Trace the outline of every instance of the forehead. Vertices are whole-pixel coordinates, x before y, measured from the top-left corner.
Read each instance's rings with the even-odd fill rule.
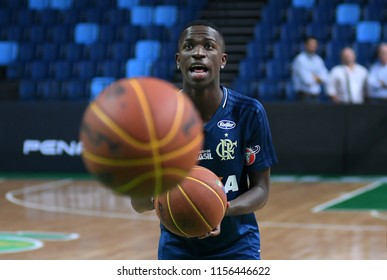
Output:
[[[210,39],[216,41],[222,40],[221,39],[219,33],[211,27],[198,25],[199,26],[191,26],[184,30],[182,37],[181,36],[182,41],[187,40],[197,40]]]

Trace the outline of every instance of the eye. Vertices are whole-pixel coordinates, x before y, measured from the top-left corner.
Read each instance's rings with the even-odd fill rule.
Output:
[[[190,43],[185,43],[183,47],[185,50],[191,50],[193,47],[194,46]]]
[[[206,49],[210,49],[209,50],[214,48],[213,44],[209,43],[208,42],[205,46]]]

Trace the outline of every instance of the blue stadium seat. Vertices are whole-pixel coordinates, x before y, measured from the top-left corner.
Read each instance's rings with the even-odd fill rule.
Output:
[[[72,62],[64,60],[60,60],[51,63],[51,66],[53,74],[53,78],[56,80],[61,81],[65,81],[69,80],[73,78],[73,66]]]
[[[376,43],[358,42],[353,45],[353,48],[355,52],[357,57],[357,61],[361,64],[366,66],[374,62],[375,58],[376,60],[377,45]]]
[[[379,42],[381,37],[381,25],[379,22],[375,21],[362,21],[357,24],[356,38],[357,42],[366,43],[366,42],[373,43]]]
[[[103,10],[93,7],[94,8],[89,8],[83,11],[81,11],[80,16],[80,21],[85,22],[102,23],[103,15]]]
[[[38,24],[49,26],[56,24],[56,23],[59,19],[58,12],[54,10],[49,9],[46,9],[38,11],[36,15]]]
[[[105,59],[107,56],[107,48],[105,44],[103,43],[95,43],[91,45],[86,45],[84,48],[84,53],[87,59],[97,62],[97,61]]]
[[[332,34],[332,40],[341,40],[345,42],[352,42],[355,36],[355,30],[353,26],[351,25],[333,25],[331,30]]]
[[[306,35],[315,37],[320,42],[325,42],[330,35],[331,33],[331,28],[329,25],[325,25],[320,23],[313,22],[308,25],[306,29]]]
[[[46,81],[42,81],[38,82],[37,87],[37,93],[38,99],[46,101],[60,100],[61,98],[61,83],[57,81],[51,80],[44,80]]]
[[[247,56],[249,59],[256,60],[265,60],[269,55],[269,45],[267,42],[263,41],[257,41],[253,40],[255,41],[250,41],[247,45]]]
[[[37,93],[37,86],[35,81],[29,79],[27,80],[24,79],[20,81],[19,86],[19,95],[20,99],[24,101],[28,101],[35,100]]]
[[[147,76],[151,76],[152,72],[152,70],[153,60],[133,59],[129,59],[126,64],[125,75],[127,78],[138,77]]]
[[[177,20],[178,10],[176,6],[170,5],[160,5],[155,7],[154,12],[154,24],[169,27],[171,27],[176,24]]]
[[[99,34],[99,28],[98,24],[94,23],[78,23],[75,27],[74,38],[75,42],[81,44],[91,44],[98,40]]]
[[[280,32],[280,37],[282,41],[286,41],[293,42],[302,41],[303,36],[304,36],[303,32],[304,30],[303,25],[292,24],[290,23],[286,23],[281,27]]]
[[[11,13],[5,9],[0,9],[0,26],[6,26],[11,24]]]
[[[377,5],[369,5],[363,8],[363,20],[370,21],[378,21],[382,22],[383,21],[385,17],[384,14],[386,9],[381,8],[380,6],[376,4]]]
[[[282,8],[278,6],[276,6],[268,5],[262,9],[261,20],[262,23],[267,23],[271,24],[278,23],[282,22],[286,14],[286,7]],[[273,2],[268,2],[271,3]]]
[[[361,10],[359,5],[357,4],[348,4],[344,3],[346,4],[340,4],[337,6],[336,13],[336,22],[339,24],[343,24],[354,25],[358,22],[360,18],[360,14]]]
[[[59,57],[59,45],[58,45],[54,43],[45,43],[37,45],[37,58],[40,58],[44,60],[45,61],[53,61],[58,59]]]
[[[114,3],[117,1],[113,0],[94,0],[94,6],[99,9],[104,10],[109,9],[112,5],[114,1]]]
[[[48,8],[49,0],[28,0],[28,7],[31,9],[42,10]]]
[[[310,10],[301,8],[289,8],[287,11],[287,22],[291,23],[300,24],[304,24],[308,22],[310,18]]]
[[[89,60],[83,60],[76,63],[75,62],[75,67],[74,65],[76,77],[80,79],[81,80],[89,80],[96,76],[97,76],[97,63]]]
[[[121,9],[131,9],[135,6],[139,5],[140,4],[140,0],[117,0],[117,7]]]
[[[49,6],[51,9],[64,10],[68,9],[73,5],[73,1],[71,0],[50,0],[49,2]]]
[[[153,21],[153,7],[151,6],[136,6],[131,9],[131,24],[137,26],[148,26],[152,25]]]
[[[106,76],[118,78],[120,78],[124,77],[124,73],[122,65],[123,63],[117,60],[106,60],[100,63],[101,72],[101,75]]]
[[[281,82],[274,80],[264,80],[258,83],[258,100],[263,101],[274,101],[279,100],[282,92]]]
[[[90,87],[90,99],[92,100],[96,98],[104,89],[115,81],[115,78],[113,77],[94,77],[91,82]]]
[[[133,43],[137,41],[140,37],[140,32],[141,28],[137,26],[134,26],[130,24],[126,24],[119,29],[120,39],[121,40],[126,43]]]
[[[25,31],[25,36],[28,41],[35,43],[42,43],[46,41],[46,30],[47,32],[46,26],[40,25],[33,25],[28,28],[26,26]]]
[[[293,7],[302,8],[313,8],[315,4],[315,1],[313,0],[292,0],[292,5]]]
[[[48,39],[53,42],[55,43],[64,44],[70,41],[72,41],[73,36],[72,31],[69,26],[63,25],[55,25],[57,26],[52,26],[48,31]]]
[[[290,60],[294,58],[298,53],[300,49],[300,45],[303,43],[290,43],[287,41],[277,41],[273,46],[273,58],[277,60]]]
[[[290,60],[286,61],[273,59],[266,62],[266,78],[270,80],[280,80],[289,79],[290,77]]]
[[[252,81],[250,80],[245,79],[241,78],[238,77],[238,78],[234,80],[232,84],[232,88],[236,91],[247,96],[249,96],[255,98],[258,96],[254,95],[252,90],[251,89],[251,85]]]
[[[72,26],[79,22],[80,16],[80,11],[75,9],[70,9],[66,10],[60,10],[58,16],[58,22],[62,24]],[[83,2],[81,1],[75,1],[78,2]]]
[[[18,54],[19,50],[19,46],[17,42],[7,41],[0,41],[0,65],[6,65],[11,63],[17,59]]]
[[[297,96],[293,85],[293,82],[286,82],[285,87],[285,96],[287,101],[295,101],[297,100]]]
[[[100,26],[99,39],[100,42],[105,43],[111,43],[115,41],[116,39],[116,30],[117,28],[113,25],[108,24],[104,24]]]
[[[35,10],[31,10],[22,8],[23,9],[16,10],[15,13],[16,18],[15,21],[18,25],[25,26],[30,26],[34,24],[36,24],[37,19],[36,12]]]
[[[116,26],[128,23],[130,22],[130,11],[125,9],[110,9],[104,12],[104,22],[110,25],[116,25]]]
[[[156,64],[155,62],[152,69],[152,76],[160,78],[166,80],[171,81],[173,80],[173,76],[176,68],[176,64],[172,61],[174,60],[166,59],[162,59],[164,60],[158,60]]]
[[[61,94],[62,92],[62,97],[66,100],[74,100],[72,101],[84,100],[86,96],[87,91],[86,88],[86,83],[82,81],[78,80],[70,80],[72,81],[63,82],[62,85]]]
[[[10,25],[6,30],[5,39],[9,41],[15,41],[20,42],[24,41],[24,33],[25,29],[23,26],[15,25]]]
[[[19,47],[18,60],[22,62],[29,62],[33,60],[35,58],[36,54],[36,44],[29,42],[23,42],[19,44]]]
[[[68,42],[70,43],[64,44],[61,48],[61,57],[67,61],[76,62],[82,59],[83,55],[83,45],[80,45],[73,42]]]
[[[277,32],[277,28],[275,25],[268,23],[260,23],[254,26],[254,39],[257,41],[261,41],[265,42],[273,40],[275,37]]]
[[[254,80],[263,76],[262,65],[262,64],[255,60],[249,59],[244,59],[240,62],[239,67],[239,78],[246,80]]]
[[[351,44],[346,41],[344,41],[339,39],[337,40],[333,40],[325,44],[325,53],[326,59],[331,59],[337,62],[337,64],[340,60],[340,54],[341,50],[345,47],[351,46]]]
[[[33,61],[33,62],[26,64],[27,76],[34,80],[41,80],[48,79],[49,77],[49,68],[47,63],[43,61]]]
[[[25,73],[24,63],[22,62],[15,61],[15,62],[8,64],[6,68],[6,75],[7,79],[20,79],[24,78],[25,74],[24,71]]]
[[[383,40],[386,41],[387,41],[387,23],[386,23],[383,28]]]
[[[144,60],[155,60],[159,58],[160,56],[161,43],[159,41],[153,40],[140,40],[136,43],[135,50],[135,56],[137,59]]]
[[[112,44],[111,44],[109,48],[109,52],[108,57],[109,57],[114,60],[121,61],[126,61],[131,57],[133,56],[133,46],[123,42],[117,42]]]
[[[162,26],[154,25],[153,25],[146,27],[142,27],[140,33],[140,38],[143,39],[152,40],[165,41],[169,41],[169,33],[167,28]]]
[[[335,9],[334,7],[326,6],[319,6],[312,10],[312,22],[318,24],[318,23],[327,25],[331,25],[332,23],[335,19]],[[324,3],[326,2],[330,2],[328,1],[324,1]]]

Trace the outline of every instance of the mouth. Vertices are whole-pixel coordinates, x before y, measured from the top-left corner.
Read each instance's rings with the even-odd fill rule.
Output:
[[[193,79],[199,80],[205,78],[208,73],[208,69],[209,70],[205,65],[200,64],[193,64],[189,69],[190,74],[192,75]]]

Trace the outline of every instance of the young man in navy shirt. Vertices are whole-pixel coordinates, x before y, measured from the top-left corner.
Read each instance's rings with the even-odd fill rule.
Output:
[[[269,193],[270,169],[277,161],[271,137],[270,129],[264,108],[258,101],[224,87],[220,85],[220,73],[227,63],[227,57],[224,39],[219,29],[210,22],[198,20],[191,23],[183,30],[179,38],[176,62],[183,76],[183,86],[182,93],[187,95],[192,101],[203,120],[205,137],[203,149],[198,156],[198,164],[209,169],[219,176],[223,182],[228,201],[228,208],[224,218],[219,226],[202,238],[186,238],[177,236],[169,231],[162,225],[158,254],[158,259],[260,259],[260,235],[254,211],[261,209],[266,203]],[[134,208],[140,212],[153,209],[153,205],[149,202],[132,201]]]

